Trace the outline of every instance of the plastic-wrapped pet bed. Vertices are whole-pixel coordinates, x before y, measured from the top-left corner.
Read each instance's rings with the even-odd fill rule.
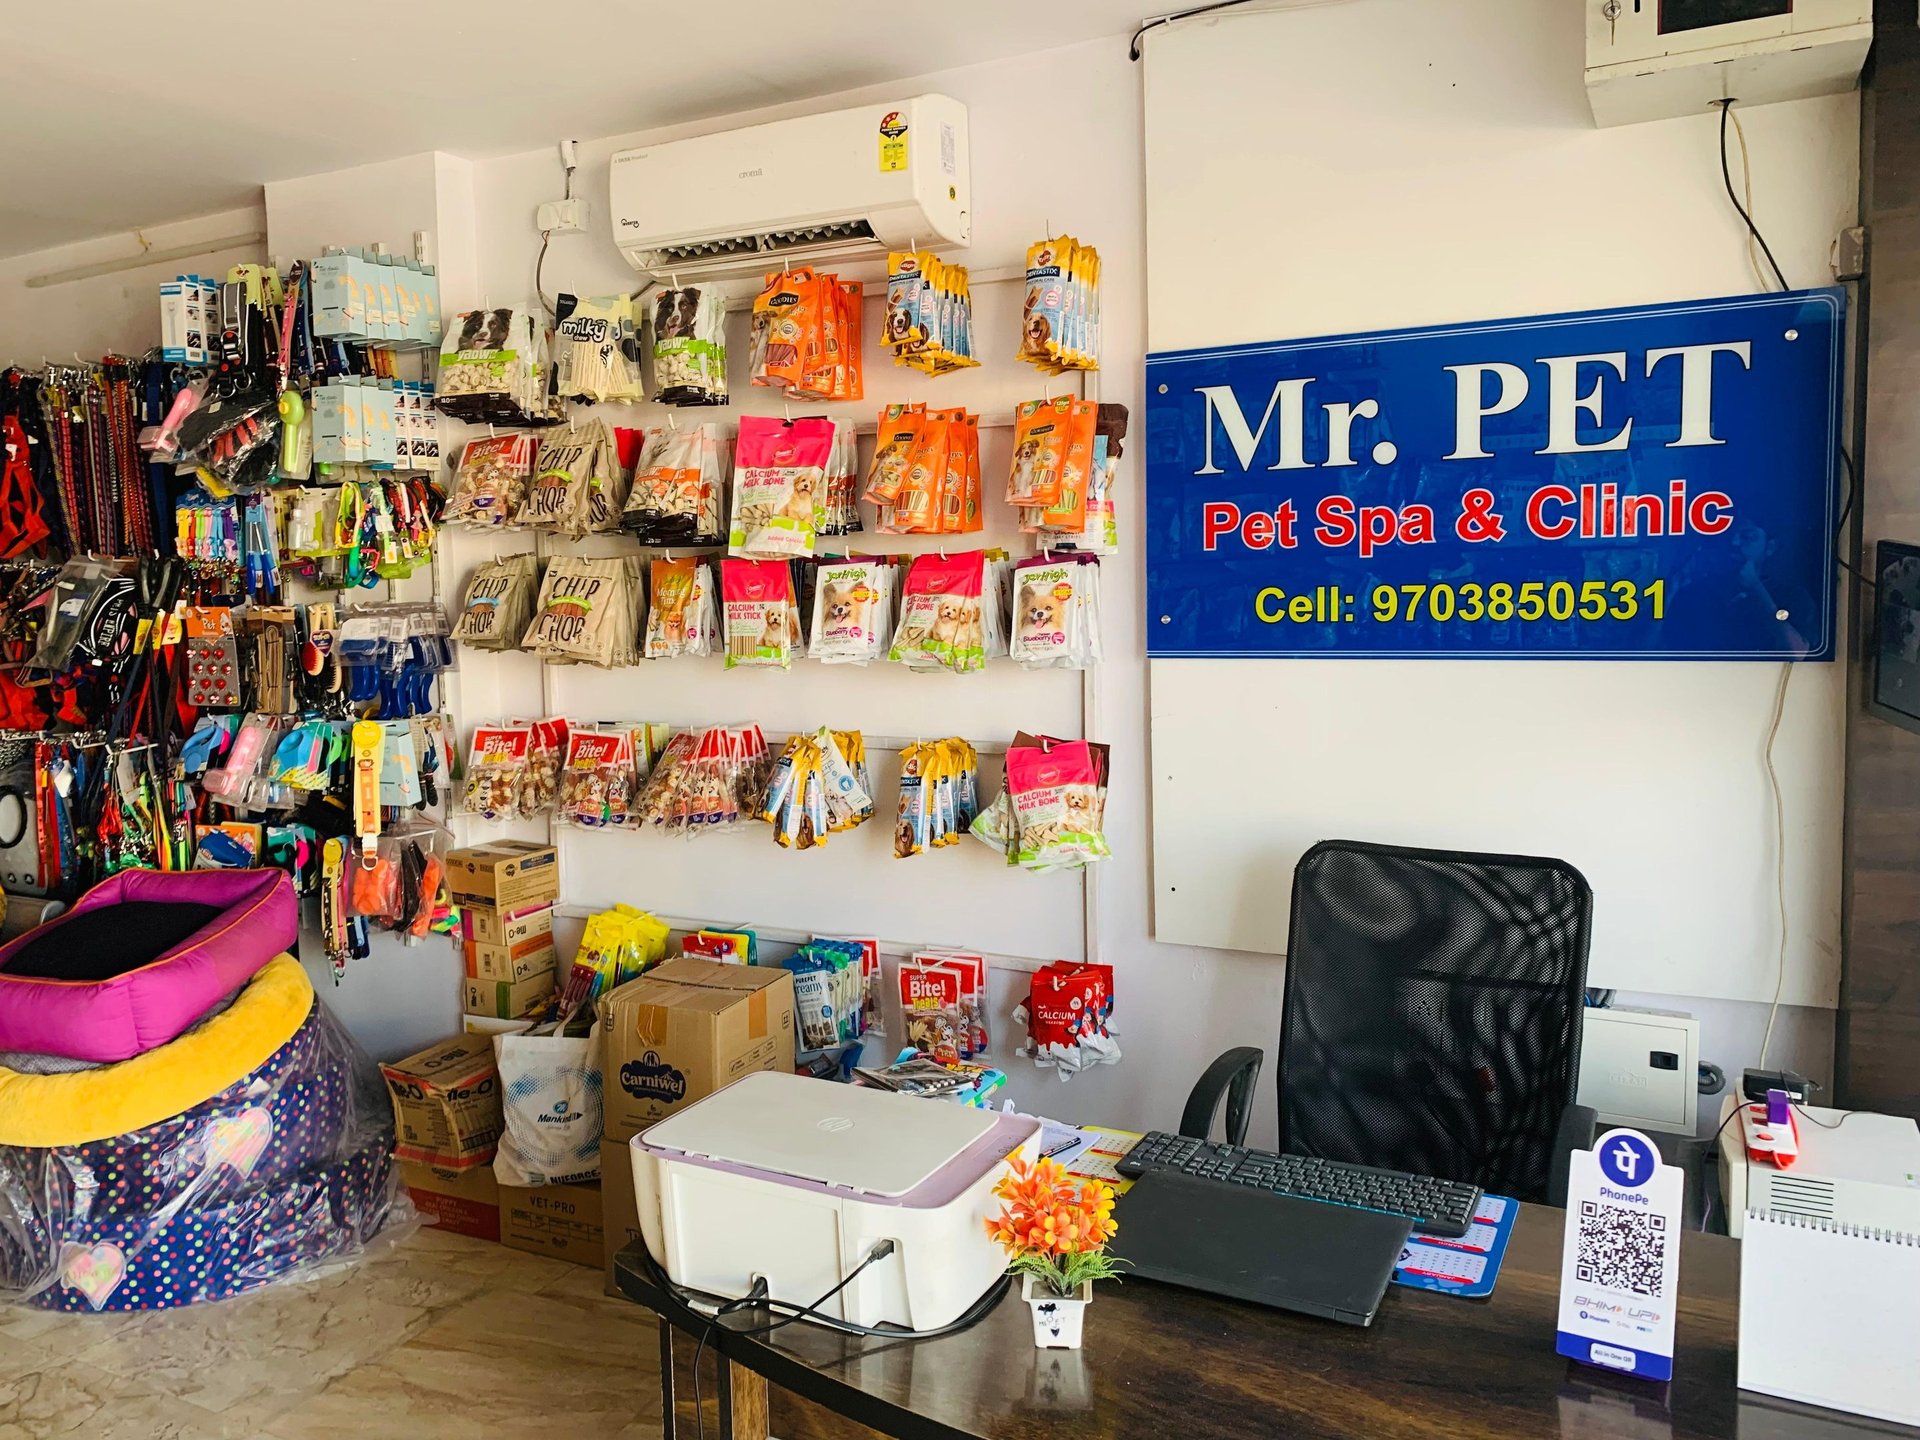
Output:
[[[126,1310],[166,1308],[239,1294],[311,1264],[354,1256],[385,1226],[410,1214],[391,1168],[392,1120],[380,1073],[319,1001],[297,961],[281,954],[258,971],[233,1002],[168,1044],[118,1064],[39,1074],[0,1067],[0,1296],[56,1310]]]
[[[129,1059],[175,1039],[280,953],[294,949],[298,932],[297,904],[288,875],[275,869],[172,873],[129,869],[96,886],[63,915],[0,947],[0,1052],[26,1052],[103,1063]]]

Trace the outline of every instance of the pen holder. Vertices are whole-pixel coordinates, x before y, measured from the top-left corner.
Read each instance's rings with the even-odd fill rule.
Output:
[[[1036,1348],[1081,1349],[1084,1314],[1093,1294],[1092,1281],[1084,1282],[1074,1296],[1059,1296],[1043,1285],[1037,1285],[1033,1276],[1023,1276],[1021,1294],[1030,1307]]]

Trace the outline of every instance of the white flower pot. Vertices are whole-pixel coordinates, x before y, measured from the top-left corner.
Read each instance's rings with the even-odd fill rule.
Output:
[[[1033,1276],[1022,1276],[1022,1296],[1029,1305],[1033,1323],[1034,1341],[1038,1348],[1081,1349],[1084,1312],[1093,1295],[1092,1281],[1084,1282],[1075,1296],[1061,1297],[1045,1287],[1038,1287]]]

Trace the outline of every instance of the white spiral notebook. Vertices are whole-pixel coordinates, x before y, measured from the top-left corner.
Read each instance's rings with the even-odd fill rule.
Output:
[[[1738,1383],[1742,1389],[1896,1422],[1920,1425],[1920,1236],[1780,1213],[1749,1210],[1742,1243]]]

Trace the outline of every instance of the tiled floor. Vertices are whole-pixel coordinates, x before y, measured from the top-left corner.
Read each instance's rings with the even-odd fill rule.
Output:
[[[422,1228],[393,1246],[331,1274],[192,1309],[147,1314],[75,1316],[11,1307],[0,1311],[0,1440],[72,1435],[94,1440],[296,1440],[344,1436],[420,1440],[485,1435],[491,1440],[606,1439],[653,1440],[660,1435],[656,1328],[648,1311],[604,1296],[600,1272]]]

